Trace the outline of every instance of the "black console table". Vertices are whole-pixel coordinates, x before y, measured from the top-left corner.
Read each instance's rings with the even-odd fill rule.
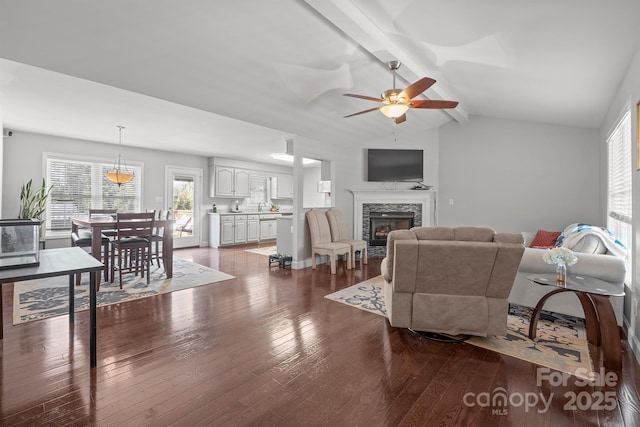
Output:
[[[69,323],[74,324],[74,276],[79,273],[90,272],[90,320],[89,324],[90,330],[90,368],[96,367],[96,344],[97,340],[96,321],[96,274],[105,269],[103,264],[81,248],[74,247],[70,248],[48,249],[39,251],[39,265],[30,267],[0,270],[0,285],[7,283],[66,275],[69,276]],[[0,288],[0,339],[3,339],[2,293]]]

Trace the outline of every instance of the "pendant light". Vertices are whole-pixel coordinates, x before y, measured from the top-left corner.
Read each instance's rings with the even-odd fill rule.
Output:
[[[130,182],[134,177],[134,173],[127,168],[126,163],[123,158],[120,152],[119,152],[114,162],[114,165],[112,169],[106,172],[105,176],[112,182],[117,184],[120,187],[122,184]],[[119,130],[119,145],[122,146],[122,130],[125,128],[122,126],[116,126]]]

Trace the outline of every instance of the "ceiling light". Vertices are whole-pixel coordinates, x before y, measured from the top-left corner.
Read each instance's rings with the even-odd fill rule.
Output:
[[[119,152],[114,162],[113,168],[105,173],[106,178],[115,183],[120,187],[122,184],[130,182],[134,177],[134,173],[126,168],[126,163],[122,156]],[[119,145],[122,146],[122,132],[123,126],[116,126],[119,130]]]
[[[289,162],[293,163],[294,161],[294,156],[290,154],[284,153],[279,153],[275,154],[272,154],[271,157],[275,159]],[[317,162],[318,162],[318,160],[306,158],[303,158],[303,164],[308,165],[306,164],[311,164]]]
[[[405,104],[400,104],[395,103],[386,105],[380,107],[380,111],[386,116],[390,118],[397,118],[401,116],[406,113],[409,108],[409,106]]]

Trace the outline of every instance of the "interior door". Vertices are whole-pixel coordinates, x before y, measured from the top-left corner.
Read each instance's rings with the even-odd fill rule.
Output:
[[[202,169],[167,166],[165,171],[166,187],[166,195],[165,200],[169,201],[169,208],[173,213],[175,222],[173,235],[174,239],[173,244],[175,248],[179,248],[199,246],[202,227],[202,216],[201,212],[202,200],[202,180],[203,174]]]

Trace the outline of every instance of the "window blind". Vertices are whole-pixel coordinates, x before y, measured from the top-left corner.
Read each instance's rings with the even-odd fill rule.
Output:
[[[608,159],[607,228],[621,242],[627,247],[627,253],[625,258],[626,274],[625,283],[631,283],[632,267],[631,263],[632,255],[632,146],[631,117],[630,110],[627,110],[620,120],[607,140]]]
[[[627,111],[623,116],[620,121],[607,140],[608,148],[608,216],[612,218],[628,224],[632,223],[632,151],[631,120],[630,111]]]
[[[46,220],[46,234],[51,235],[71,230],[71,216],[87,215],[90,208],[99,209],[116,209],[120,211],[141,211],[141,189],[142,169],[141,165],[127,164],[128,168],[135,173],[132,181],[119,187],[105,177],[105,173],[112,168],[112,164],[100,161],[92,161],[66,157],[59,155],[46,155],[46,175],[47,185],[52,185],[52,189],[47,201]]]

